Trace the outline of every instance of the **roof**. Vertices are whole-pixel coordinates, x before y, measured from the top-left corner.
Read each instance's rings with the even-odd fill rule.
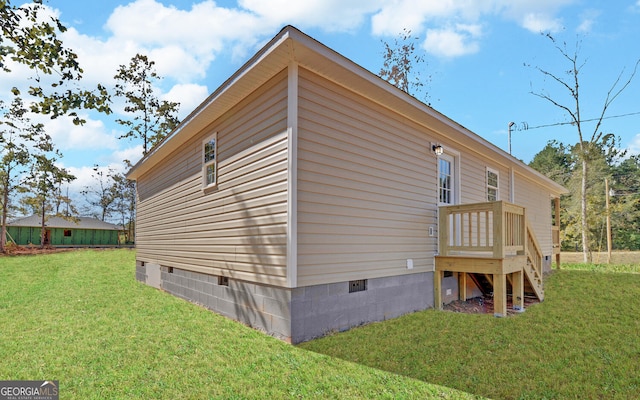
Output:
[[[95,218],[89,217],[76,217],[75,220],[68,220],[64,218],[55,216],[49,216],[45,222],[45,226],[51,228],[78,229],[105,230],[122,230],[122,228],[117,225],[105,222]],[[7,224],[8,226],[25,227],[41,227],[41,216],[35,215],[26,217],[17,219]]]
[[[558,196],[569,192],[565,188],[471,131],[321,43],[291,26],[286,26],[271,40],[215,91],[188,116],[183,120],[181,124],[156,146],[130,170],[127,177],[135,180],[149,171],[169,155],[247,96],[289,65],[295,63],[319,75],[351,90],[424,126],[429,126],[435,132],[460,146],[505,165],[539,183]]]

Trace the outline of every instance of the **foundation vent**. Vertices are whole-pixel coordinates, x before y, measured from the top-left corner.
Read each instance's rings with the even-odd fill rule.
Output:
[[[225,276],[218,276],[218,285],[223,286],[229,286],[229,278]]]
[[[349,281],[349,293],[359,292],[368,290],[367,289],[367,279],[363,279],[361,280],[357,280]]]

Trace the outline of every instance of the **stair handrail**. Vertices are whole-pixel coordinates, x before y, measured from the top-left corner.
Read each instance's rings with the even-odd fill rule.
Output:
[[[527,261],[531,263],[537,273],[539,277],[542,277],[542,254],[540,245],[535,234],[529,225],[527,223],[527,244],[526,249]]]

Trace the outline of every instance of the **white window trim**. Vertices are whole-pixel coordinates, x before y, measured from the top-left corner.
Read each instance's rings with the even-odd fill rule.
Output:
[[[459,157],[456,153],[452,154],[450,152],[446,152],[441,155],[437,157],[436,175],[437,201],[438,206],[454,205],[458,203],[459,189],[459,177],[458,173],[459,169]],[[440,202],[440,184],[439,180],[440,174],[440,158],[450,162],[452,170],[451,173],[452,182],[451,193],[451,203],[444,203]]]
[[[200,155],[202,164],[202,181],[203,189],[208,189],[217,187],[218,183],[218,149],[217,151],[218,144],[217,131],[211,135],[205,138],[202,142]],[[205,153],[205,147],[212,139],[215,141],[214,152],[214,159],[210,161],[206,162],[204,157]],[[216,165],[215,166],[214,183],[207,183],[207,167],[212,164]]]
[[[500,188],[499,190],[500,182],[500,176],[499,171],[494,169],[490,167],[486,167],[485,175],[486,189],[486,200],[489,201],[489,194],[488,192],[490,188],[492,188],[496,190],[496,201],[500,200]],[[489,185],[489,172],[490,172],[496,175],[497,182],[497,186],[493,186]]]

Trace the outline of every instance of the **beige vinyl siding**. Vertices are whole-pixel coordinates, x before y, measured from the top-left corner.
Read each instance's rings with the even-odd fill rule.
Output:
[[[389,111],[351,92],[300,68],[298,156],[298,280],[299,286],[428,271],[433,269],[433,255],[436,250],[436,237],[428,237],[428,227],[436,224],[436,158],[429,150],[430,140],[425,133],[426,129],[408,123]],[[406,269],[407,259],[413,259],[414,270]]]
[[[529,223],[535,233],[542,250],[543,256],[550,256],[552,253],[552,234],[551,230],[552,222],[552,216],[551,197],[550,193],[541,186],[521,175],[515,174],[515,202],[525,207]]]
[[[514,203],[525,207],[529,223],[534,231],[543,251],[543,255],[550,255],[552,250],[550,193],[542,186],[520,175],[515,174],[515,199]],[[497,164],[493,164],[471,152],[462,152],[461,157],[461,195],[462,203],[473,203],[487,201],[486,184],[486,167],[490,167],[499,173],[499,192],[500,200],[509,201],[511,175],[509,169]]]
[[[150,172],[138,179],[137,260],[256,282],[278,285],[286,285],[287,162],[287,96],[286,71],[279,74],[261,88],[202,131]],[[216,189],[203,191],[202,170],[202,140],[214,132],[218,133],[218,185]]]
[[[498,184],[499,200],[510,201],[509,197],[510,189],[510,170],[499,164],[495,164],[474,152],[463,151],[460,155],[461,172],[460,170],[461,188],[460,198],[462,204],[483,202],[487,202],[487,179],[486,175],[488,167],[494,171],[498,172],[499,178]]]

